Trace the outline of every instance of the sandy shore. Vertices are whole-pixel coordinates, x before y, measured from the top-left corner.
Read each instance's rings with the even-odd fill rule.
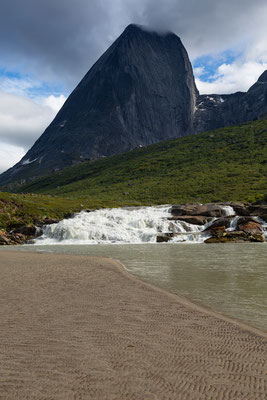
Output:
[[[193,400],[210,399],[257,400],[266,399],[266,376],[267,344],[266,335],[203,309],[175,296],[146,284],[130,276],[114,261],[105,259],[74,256],[0,251],[0,399],[77,400],[171,399]]]

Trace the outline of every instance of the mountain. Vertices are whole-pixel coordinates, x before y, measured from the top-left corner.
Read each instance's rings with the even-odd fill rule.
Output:
[[[198,96],[196,104],[196,109],[194,117],[194,133],[197,133],[226,126],[234,125],[249,121],[267,117],[267,71],[265,71],[259,78],[257,82],[246,92],[239,92],[228,95],[202,95]]]
[[[191,65],[186,51],[179,37],[172,33],[159,33],[146,30],[139,26],[129,25],[122,34],[92,67],[69,97],[51,124],[19,163],[0,176],[0,184],[45,174],[56,169],[60,169],[86,159],[105,157],[161,141],[183,136],[192,133],[195,104],[198,93],[195,84]]]
[[[246,93],[240,92],[228,95],[199,95],[195,83],[191,65],[186,51],[179,37],[171,32],[160,33],[151,31],[136,25],[129,25],[121,35],[92,67],[69,97],[53,121],[20,162],[0,176],[0,185],[7,185],[16,182],[24,183],[32,180],[39,176],[53,172],[83,161],[106,157],[166,140],[262,118],[267,115],[267,71],[264,72],[258,80]]]

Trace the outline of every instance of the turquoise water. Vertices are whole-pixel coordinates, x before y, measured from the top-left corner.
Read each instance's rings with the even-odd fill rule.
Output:
[[[14,248],[18,251],[38,251],[96,256],[112,257],[122,262],[130,273],[149,283],[185,297],[254,326],[267,330],[267,244],[248,243],[238,244],[229,243],[209,245],[199,244],[178,244],[94,245],[57,245],[35,246],[29,245]],[[5,251],[14,250],[13,246],[1,250]]]

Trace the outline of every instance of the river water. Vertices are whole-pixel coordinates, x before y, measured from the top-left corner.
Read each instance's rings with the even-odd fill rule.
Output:
[[[64,244],[29,245],[17,246],[16,250],[23,251],[48,252],[110,257],[121,261],[129,272],[143,280],[171,292],[176,293],[203,305],[267,331],[267,247],[266,243],[219,244],[207,245],[208,244],[190,243],[102,244],[94,245]],[[3,251],[14,249],[13,245]]]

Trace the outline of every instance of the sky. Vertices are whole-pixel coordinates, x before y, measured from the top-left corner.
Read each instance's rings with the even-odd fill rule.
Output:
[[[201,94],[218,93],[230,93],[247,90],[267,68],[267,0],[261,0],[27,0],[0,0],[0,173],[12,166],[23,156],[53,119],[67,97],[98,58],[112,43],[130,23],[141,24],[155,30],[167,30],[175,32],[181,39],[189,54],[194,70],[197,86]]]

